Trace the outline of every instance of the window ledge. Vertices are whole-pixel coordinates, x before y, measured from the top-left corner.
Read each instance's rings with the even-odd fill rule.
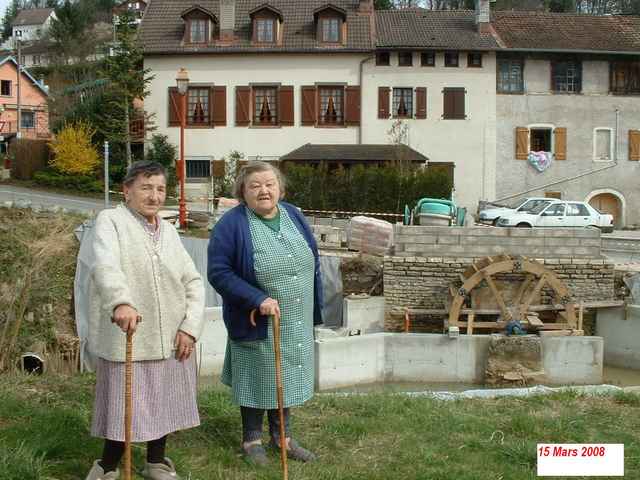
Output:
[[[195,125],[191,124],[187,124],[185,127],[185,129],[196,129],[194,130],[203,129],[212,129],[215,127],[214,126],[206,124],[201,124]]]
[[[343,124],[328,125],[326,124],[316,124],[315,126],[316,128],[331,129],[347,128],[347,125]]]
[[[282,127],[282,125],[281,124],[273,125],[258,125],[254,124],[249,126],[250,129],[281,129]]]
[[[518,92],[509,92],[497,91],[496,93],[500,95],[524,95],[525,93],[524,91]]]

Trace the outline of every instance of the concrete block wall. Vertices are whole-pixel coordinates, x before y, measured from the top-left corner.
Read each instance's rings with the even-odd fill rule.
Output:
[[[522,255],[534,258],[599,258],[601,254],[601,244],[600,231],[594,228],[515,228],[403,226],[397,225],[395,232],[395,256],[408,256],[473,257],[494,256],[499,254]]]
[[[457,258],[437,257],[415,257],[391,256],[385,258],[383,283],[387,312],[385,318],[385,331],[400,331],[403,327],[403,315],[397,310],[407,307],[422,309],[444,309],[449,299],[449,285],[459,281],[460,276],[475,259],[464,257]],[[567,285],[574,300],[583,301],[615,300],[614,284],[614,265],[601,258],[586,259],[582,258],[548,258],[537,260],[556,273],[559,278]],[[510,274],[514,278],[517,274]]]

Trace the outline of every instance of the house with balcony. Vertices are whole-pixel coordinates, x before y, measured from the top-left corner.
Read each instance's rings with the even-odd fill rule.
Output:
[[[4,144],[2,151],[6,151],[6,142],[15,137],[31,139],[46,139],[50,138],[49,121],[49,114],[47,104],[48,93],[47,88],[34,78],[27,70],[23,69],[20,78],[20,99],[18,103],[18,66],[16,60],[11,56],[0,57],[0,143]],[[18,125],[18,105],[20,109],[20,122]]]
[[[120,18],[125,12],[129,13],[133,21],[137,25],[139,25],[141,21],[148,3],[142,0],[125,0],[120,2],[113,7],[113,23],[117,26],[120,22]]]

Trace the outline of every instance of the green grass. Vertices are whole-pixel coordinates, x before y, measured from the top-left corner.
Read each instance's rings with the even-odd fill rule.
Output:
[[[290,479],[295,480],[498,480],[535,480],[536,443],[625,443],[625,478],[640,478],[640,396],[628,393],[611,396],[587,397],[574,392],[565,392],[558,395],[490,400],[461,400],[449,402],[381,393],[353,396],[319,395],[306,405],[294,411],[293,433],[301,442],[319,454],[319,462],[307,465],[290,462]],[[101,441],[90,437],[88,432],[91,419],[93,376],[86,375],[72,378],[9,376],[0,377],[0,477],[4,480],[83,479],[92,462],[101,453]],[[168,454],[174,459],[185,479],[266,480],[281,478],[277,457],[274,453],[272,467],[257,469],[244,463],[239,454],[240,421],[237,408],[231,403],[228,391],[220,386],[200,391],[201,427],[170,436]],[[135,445],[134,462],[139,468],[144,460],[144,445]]]

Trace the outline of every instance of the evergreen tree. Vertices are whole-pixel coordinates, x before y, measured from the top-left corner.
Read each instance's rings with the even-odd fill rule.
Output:
[[[135,35],[136,31],[131,13],[127,12],[120,16],[117,34],[117,43],[113,48],[111,54],[105,61],[105,67],[102,73],[108,81],[107,89],[109,101],[104,111],[102,124],[108,141],[125,143],[127,166],[132,163],[130,129],[130,120],[136,113],[133,107],[133,99],[142,99],[148,95],[148,83],[153,79],[150,75],[150,69],[143,69],[143,52],[141,46],[136,42]],[[145,125],[149,120],[145,118]]]

